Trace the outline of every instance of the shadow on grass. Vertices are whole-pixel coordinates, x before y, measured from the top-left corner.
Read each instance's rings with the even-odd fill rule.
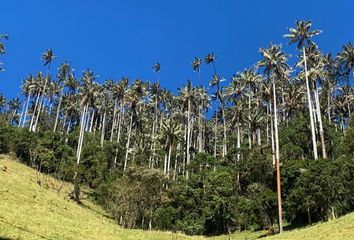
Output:
[[[80,202],[76,203],[80,206],[84,208],[94,212],[106,218],[107,219],[112,220],[116,220],[108,214],[98,211],[95,209],[94,209],[88,205],[85,205],[84,202],[80,201]],[[87,197],[84,199],[91,199],[89,200],[95,204],[100,205],[97,201],[95,197],[96,197],[95,193],[94,193],[90,191],[82,191]]]
[[[35,235],[41,238],[45,239],[45,236],[32,232],[22,227],[20,227],[8,222],[2,218],[0,216],[0,221],[7,225],[11,226],[12,227],[28,233]],[[12,240],[11,238],[1,237],[0,236],[0,240]]]

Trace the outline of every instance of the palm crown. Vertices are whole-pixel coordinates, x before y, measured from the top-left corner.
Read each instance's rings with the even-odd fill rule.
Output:
[[[322,32],[319,30],[313,30],[311,31],[312,22],[310,21],[306,21],[302,20],[300,21],[296,21],[296,27],[294,28],[289,28],[289,33],[284,35],[285,38],[289,38],[289,44],[298,43],[296,48],[300,49],[304,46],[313,45],[315,45],[311,38],[320,34]]]

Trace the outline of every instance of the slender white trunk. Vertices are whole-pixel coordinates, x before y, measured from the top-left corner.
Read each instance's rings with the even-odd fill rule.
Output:
[[[168,159],[167,164],[167,173],[169,176],[170,171],[171,161],[172,147],[172,143],[170,144],[169,145]]]
[[[24,117],[22,123],[22,127],[24,127],[27,119],[28,109],[31,96],[30,92],[27,97],[26,105],[25,110]]]
[[[173,180],[175,180],[177,172],[178,159],[180,146],[180,143],[177,144],[176,153],[174,165],[174,169]]]
[[[202,106],[199,106],[198,111],[198,116],[199,114],[198,119],[198,152],[200,153],[204,152],[203,145],[203,134],[202,119],[203,121],[202,116]]]
[[[273,90],[274,118],[274,123],[275,143],[275,151],[276,165],[277,185],[278,208],[278,214],[279,232],[281,233],[283,232],[282,217],[282,206],[281,191],[280,172],[280,162],[279,149],[278,130],[277,110],[275,84],[273,80]]]
[[[104,140],[105,136],[105,132],[106,120],[106,108],[104,111],[102,123],[101,136],[101,147],[103,147]]]
[[[317,144],[315,130],[314,120],[312,106],[311,96],[309,83],[307,66],[307,62],[305,50],[305,47],[303,47],[303,53],[304,63],[305,73],[306,87],[308,102],[309,111],[310,119],[310,123],[312,136],[312,140],[314,159],[317,160],[318,158]]]
[[[224,158],[227,154],[227,140],[226,125],[226,120],[225,115],[224,108],[222,105],[222,110],[223,126],[223,152],[222,156],[223,160]]]
[[[190,122],[191,106],[191,102],[189,98],[188,103],[187,120],[187,135],[186,158],[186,165],[187,167],[190,162],[190,139],[191,129]],[[189,177],[189,172],[190,171],[186,170],[186,178],[188,181]]]
[[[110,141],[111,143],[113,140],[114,131],[116,123],[116,119],[117,105],[117,100],[115,100],[114,108],[113,117],[111,130]]]
[[[32,113],[31,120],[30,124],[29,131],[32,131],[33,124],[36,116],[36,113],[38,106],[40,95],[40,91],[37,95],[35,105]]]
[[[237,157],[237,161],[241,160],[240,159],[240,153],[239,153],[241,145],[241,141],[240,128],[239,116],[238,115],[237,126],[237,151],[238,149]]]
[[[55,123],[54,125],[53,132],[56,132],[57,127],[59,118],[60,111],[62,102],[63,92],[64,91],[64,87],[63,87],[60,94],[59,99],[59,100],[56,113]]]
[[[271,118],[271,139],[272,153],[272,157],[273,165],[274,167],[276,163],[275,156],[275,149],[274,134],[274,124],[272,116]],[[272,105],[273,104],[269,103],[270,107],[270,114],[272,114],[272,112],[271,107],[272,109]]]
[[[215,160],[217,156],[217,124],[218,118],[216,113],[215,118],[214,133],[214,153],[213,153]]]
[[[22,108],[19,120],[18,127],[22,126],[21,125],[24,112],[26,103],[26,101],[25,101],[22,106]]]
[[[124,165],[124,171],[125,171],[127,167],[128,155],[129,151],[130,141],[131,136],[132,128],[133,112],[132,114],[131,112],[130,121],[128,132],[128,136],[126,146],[126,151]]]
[[[94,120],[95,112],[94,108],[92,111],[90,125],[89,130],[90,134],[92,131]]]
[[[324,133],[322,122],[321,110],[320,106],[319,97],[319,92],[316,86],[315,88],[315,94],[316,108],[316,112],[318,120],[319,125],[320,141],[321,139],[322,155],[325,160],[327,158],[327,154],[325,142]]]

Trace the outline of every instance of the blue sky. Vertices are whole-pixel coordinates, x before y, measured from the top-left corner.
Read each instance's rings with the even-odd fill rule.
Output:
[[[287,32],[287,28],[293,26],[296,19],[311,19],[315,28],[322,29],[323,33],[315,40],[325,52],[338,52],[343,44],[354,40],[354,16],[354,1],[350,0],[301,0],[295,1],[273,0],[247,0],[242,1],[230,0],[189,0],[167,1],[159,0],[143,1],[131,0],[127,1],[101,0],[33,0],[29,1],[17,0],[2,0],[1,4],[0,25],[0,33],[10,34],[10,40],[6,42],[7,54],[0,59],[5,64],[6,72],[0,72],[0,92],[9,98],[17,96],[20,91],[21,80],[29,73],[45,70],[39,56],[50,47],[58,57],[53,64],[53,70],[57,68],[58,64],[66,60],[70,61],[78,78],[83,70],[90,67],[99,77],[96,81],[103,82],[106,78],[119,79],[123,76],[129,76],[132,80],[136,78],[153,81],[157,78],[152,71],[152,65],[157,61],[161,63],[160,81],[162,86],[174,90],[190,78],[194,84],[198,83],[197,74],[192,71],[190,64],[195,56],[203,57],[212,50],[217,56],[216,67],[220,74],[228,79],[236,72],[247,68],[260,59],[259,48],[268,46],[270,42],[283,44],[288,52],[293,53],[295,46],[288,46],[286,41],[282,36]],[[211,77],[213,67],[203,65],[201,71],[201,82],[206,85]]]

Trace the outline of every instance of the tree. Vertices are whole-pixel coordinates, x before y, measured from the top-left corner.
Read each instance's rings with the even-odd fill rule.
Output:
[[[3,42],[4,40],[8,40],[9,38],[10,37],[6,34],[0,34],[0,55],[4,55],[6,52],[6,50]],[[2,66],[2,62],[0,62],[0,71],[4,71],[4,68]]]
[[[77,169],[80,163],[81,154],[84,137],[85,128],[88,122],[89,107],[93,104],[93,100],[97,86],[95,82],[94,83],[95,77],[93,71],[87,70],[83,72],[82,82],[83,83],[80,89],[80,107],[81,115],[79,136],[76,154],[76,168],[73,179],[74,184],[74,188],[73,192],[74,198],[78,203],[80,200],[80,193],[79,184],[77,179],[78,175]]]
[[[311,39],[315,36],[319,35],[322,32],[319,30],[315,30],[311,31],[312,21],[305,21],[296,21],[296,28],[289,28],[290,33],[283,36],[289,39],[289,44],[297,43],[297,50],[302,51],[303,57],[303,64],[305,71],[305,76],[307,96],[310,119],[310,123],[312,135],[314,158],[316,160],[318,159],[317,146],[315,130],[315,126],[314,119],[310,88],[308,76],[307,58],[306,53],[306,46],[309,47],[316,45]]]
[[[287,62],[287,55],[282,51],[281,46],[271,45],[266,49],[260,49],[260,52],[264,58],[256,64],[260,67],[264,67],[264,71],[272,83],[273,93],[273,105],[274,123],[275,145],[275,156],[276,162],[277,182],[278,208],[279,230],[281,234],[283,230],[282,219],[282,208],[281,191],[280,168],[279,150],[278,129],[277,104],[276,88],[275,81],[285,81],[288,77],[289,71],[289,67],[286,62]]]
[[[57,128],[62,101],[64,90],[65,85],[69,78],[71,78],[73,73],[71,67],[69,63],[65,62],[59,68],[58,79],[59,88],[61,89],[60,92],[57,108],[57,109],[54,126],[53,131],[54,132],[55,132]],[[62,86],[59,85],[63,82]]]

